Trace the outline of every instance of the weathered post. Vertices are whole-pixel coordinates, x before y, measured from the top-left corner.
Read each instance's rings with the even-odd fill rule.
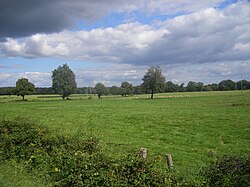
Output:
[[[147,157],[147,149],[145,148],[141,148],[139,152],[139,155],[144,159],[148,158]]]
[[[174,166],[173,163],[172,157],[171,154],[166,154],[166,158],[169,171],[170,170],[172,170]]]

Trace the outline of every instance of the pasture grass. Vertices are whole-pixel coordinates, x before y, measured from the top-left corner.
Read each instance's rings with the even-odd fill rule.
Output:
[[[0,166],[1,170],[0,171],[0,186],[3,187],[30,187],[34,186],[39,187],[43,187],[52,186],[44,181],[43,181],[38,177],[35,175],[27,172],[25,168],[22,164],[10,161],[9,162],[1,163]]]
[[[111,155],[116,156],[122,155],[128,151],[137,149],[144,147],[148,149],[149,157],[154,156],[161,157],[163,161],[166,153],[171,153],[174,161],[175,170],[186,175],[194,176],[199,169],[217,156],[228,154],[250,154],[250,91],[230,91],[226,92],[206,92],[184,93],[155,94],[155,99],[147,99],[148,95],[138,95],[129,97],[111,96],[106,96],[100,99],[95,96],[83,95],[72,95],[69,100],[63,100],[57,96],[40,96],[34,95],[25,97],[28,101],[22,102],[20,97],[14,96],[0,96],[0,119],[12,119],[16,117],[25,117],[47,126],[58,133],[84,137],[94,136],[99,139],[104,150]]]

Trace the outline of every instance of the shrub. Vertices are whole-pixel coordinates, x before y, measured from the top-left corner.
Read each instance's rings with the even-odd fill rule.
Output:
[[[92,137],[86,140],[82,141],[74,137],[55,136],[44,127],[38,125],[25,120],[18,120],[14,121],[0,121],[0,150],[1,154],[0,158],[3,160],[15,160],[19,162],[25,163],[26,167],[28,171],[40,171],[41,175],[48,180],[54,186],[66,187],[67,186],[166,186],[165,174],[154,165],[154,162],[148,162],[139,157],[135,154],[124,155],[123,159],[111,159],[102,152],[97,139]]]
[[[201,174],[205,179],[205,184],[210,186],[237,187],[249,187],[250,185],[250,160],[248,156],[223,156],[216,161],[214,162],[208,167],[201,172]]]

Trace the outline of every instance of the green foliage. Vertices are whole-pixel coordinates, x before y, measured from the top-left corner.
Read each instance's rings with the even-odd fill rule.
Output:
[[[106,89],[105,85],[101,83],[97,83],[95,86],[96,95],[97,94],[99,99],[102,98],[100,97],[106,93]]]
[[[125,81],[121,83],[121,93],[119,93],[123,96],[130,95],[132,93],[133,89],[133,85],[126,81]]]
[[[199,82],[189,81],[186,88],[186,91],[191,92],[199,91],[203,91],[204,85],[202,82]]]
[[[155,66],[149,68],[142,79],[143,81],[143,86],[145,90],[150,92],[151,94],[151,99],[153,99],[153,94],[159,92],[163,92],[165,87],[165,78],[162,74],[162,72],[161,68],[157,66]]]
[[[237,88],[237,84],[233,81],[229,79],[228,80],[224,80],[219,83],[218,86],[220,91],[221,91],[236,90]]]
[[[169,81],[167,82],[166,83],[165,88],[165,92],[175,92],[179,91],[179,87],[178,84],[174,84],[173,82]]]
[[[31,172],[40,171],[41,175],[39,176],[46,178],[54,186],[123,186],[165,186],[166,182],[165,178],[165,174],[155,167],[153,163],[147,162],[136,155],[129,154],[120,159],[111,159],[104,154],[101,150],[98,141],[94,138],[82,141],[75,137],[54,136],[45,128],[29,122],[26,120],[19,120],[13,121],[0,121],[0,140],[1,161],[8,161],[13,160],[24,164],[26,169]]]
[[[249,187],[250,185],[250,160],[249,156],[224,156],[218,159],[200,173],[205,178],[204,180],[206,185],[217,187]]]
[[[120,92],[119,93],[120,89],[119,91],[119,87],[116,86],[112,86],[110,89],[110,93],[113,95],[119,95]]]
[[[63,66],[60,66],[52,72],[52,87],[55,91],[57,93],[63,96],[61,97],[64,99],[74,92],[76,89],[77,85],[75,79],[75,75],[73,71],[71,70],[67,64],[63,64]]]
[[[0,87],[0,95],[9,95],[9,96],[14,94],[14,89],[16,88],[12,87]]]
[[[128,152],[131,148],[136,149],[142,147],[146,147],[152,155],[161,155],[167,153],[171,153],[174,157],[175,167],[177,171],[188,172],[189,176],[195,175],[198,169],[210,161],[213,157],[207,155],[215,156],[232,152],[241,154],[243,153],[250,154],[249,128],[250,96],[250,91],[228,91],[226,92],[199,92],[159,94],[154,95],[156,99],[150,100],[145,99],[147,95],[124,97],[104,97],[101,101],[94,97],[90,101],[87,95],[72,95],[71,100],[67,102],[60,102],[60,97],[40,98],[36,95],[27,97],[31,102],[16,102],[17,96],[10,97],[0,96],[0,106],[1,108],[0,119],[12,119],[18,116],[27,116],[31,119],[39,123],[46,125],[51,130],[56,129],[56,133],[73,136],[80,130],[87,134],[93,134],[98,137],[107,153],[113,156]]]
[[[27,80],[29,79],[23,78],[19,79],[18,80],[16,83],[16,88],[14,89],[14,93],[19,96],[23,96],[22,97],[24,101],[24,96],[27,95],[34,93],[35,89],[35,86],[31,83]]]

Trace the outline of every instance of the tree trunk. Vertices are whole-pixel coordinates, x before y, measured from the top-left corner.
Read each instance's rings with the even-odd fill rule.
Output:
[[[153,99],[154,90],[152,90],[151,93],[151,99]]]
[[[24,102],[24,95],[22,95],[23,100]]]

